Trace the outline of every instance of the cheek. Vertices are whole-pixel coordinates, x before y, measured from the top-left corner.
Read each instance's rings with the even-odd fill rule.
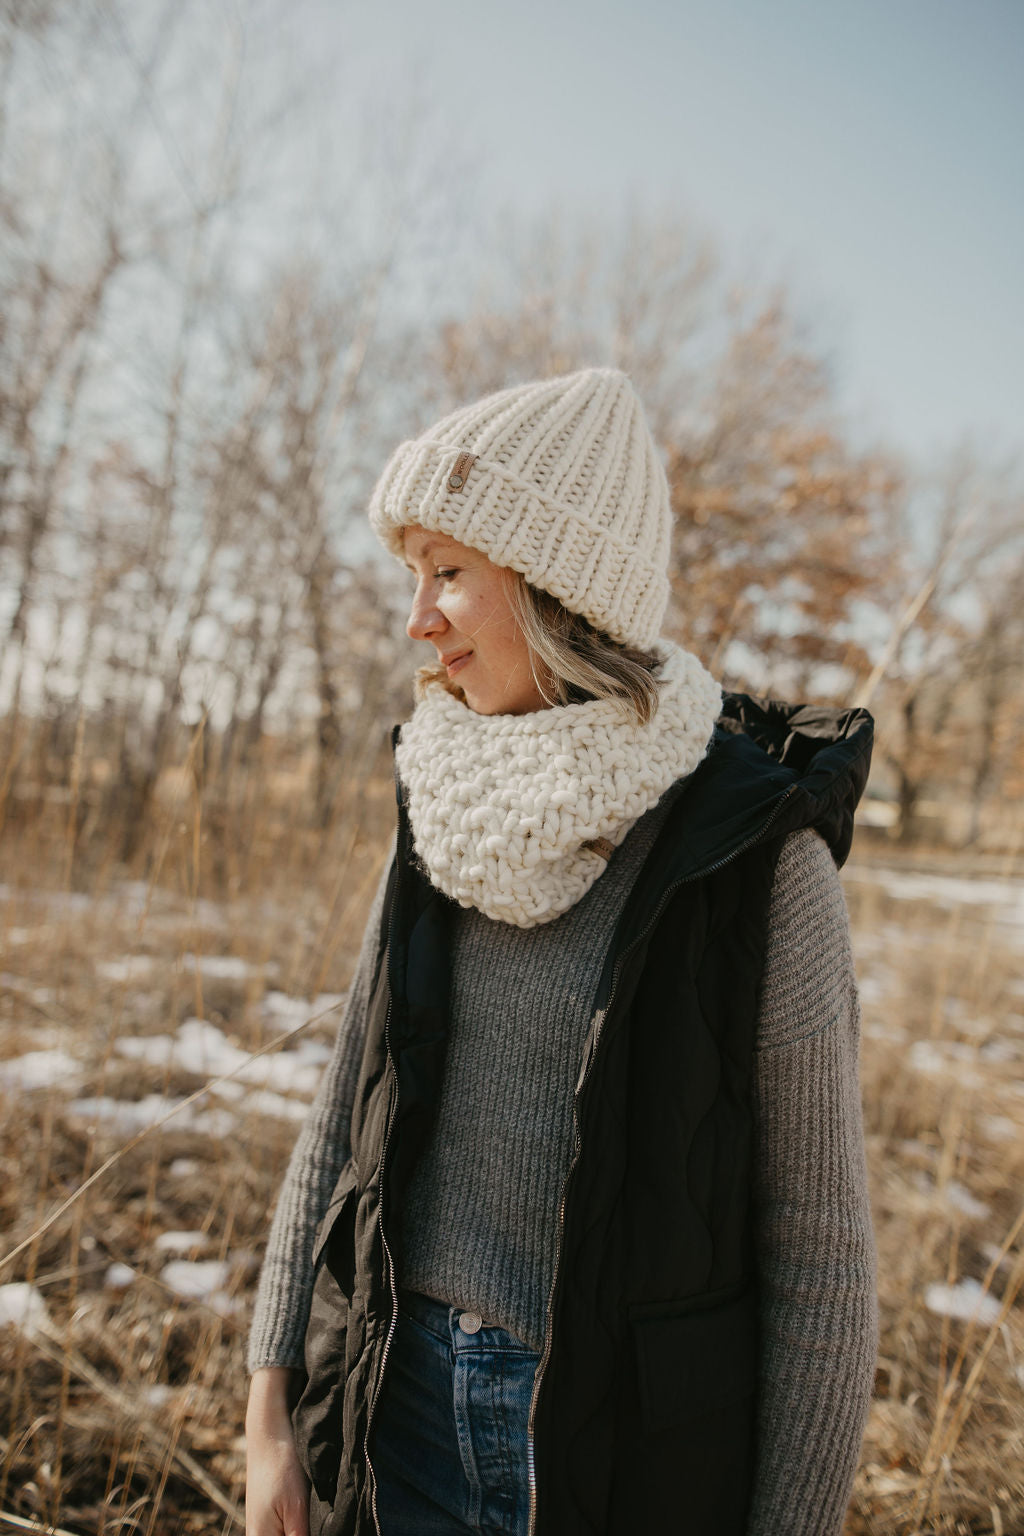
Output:
[[[488,591],[482,592],[458,591],[452,590],[439,605],[450,624],[468,637],[473,638],[481,645],[491,644],[508,647],[518,635],[511,612],[502,594]]]
[[[438,607],[451,627],[467,635],[472,630],[474,615],[474,604],[465,594],[450,590],[441,595],[438,601]]]

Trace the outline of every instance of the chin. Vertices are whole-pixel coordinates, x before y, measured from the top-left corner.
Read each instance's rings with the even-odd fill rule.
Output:
[[[493,715],[509,712],[502,702],[486,694],[481,695],[474,690],[461,689],[464,702],[474,712],[483,715]]]
[[[510,700],[503,698],[496,701],[476,703],[471,699],[467,698],[466,702],[473,711],[484,715],[499,715],[520,716],[525,714],[538,712],[545,705],[531,700]]]

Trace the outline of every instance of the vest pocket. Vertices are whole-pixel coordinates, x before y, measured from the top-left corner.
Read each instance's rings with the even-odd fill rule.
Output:
[[[353,1204],[351,1198],[355,1190],[356,1177],[354,1165],[350,1159],[342,1170],[327,1208],[317,1227],[311,1256],[312,1262],[315,1267],[340,1217],[349,1205]]]
[[[343,1413],[349,1309],[354,1272],[354,1226],[359,1194],[352,1162],[345,1166],[317,1232],[312,1253],[315,1276],[305,1340],[306,1385],[292,1415],[297,1453],[319,1498],[329,1504],[334,1501],[342,1455],[343,1435]]]
[[[747,1284],[665,1307],[631,1309],[643,1425],[651,1433],[700,1421],[755,1394],[757,1375],[757,1303],[754,1285]]]

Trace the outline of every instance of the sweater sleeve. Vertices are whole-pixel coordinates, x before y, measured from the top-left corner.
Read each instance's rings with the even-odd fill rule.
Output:
[[[309,1312],[314,1275],[310,1260],[315,1230],[350,1152],[349,1127],[365,1037],[365,1026],[390,859],[387,859],[374,897],[332,1055],[295,1146],[277,1202],[261,1272],[249,1336],[247,1361],[250,1372],[265,1366],[304,1367],[304,1337]]]
[[[758,1446],[750,1527],[750,1536],[839,1536],[850,1496],[871,1395],[877,1343],[875,1252],[868,1197],[858,1070],[859,1013],[844,897],[831,856],[817,833],[802,830],[783,844],[772,890],[755,1065],[757,1133],[755,1183],[757,1257],[761,1281],[761,1326]]]

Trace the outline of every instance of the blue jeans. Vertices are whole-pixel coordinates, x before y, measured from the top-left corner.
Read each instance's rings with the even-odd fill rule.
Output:
[[[477,1315],[410,1293],[402,1293],[381,1396],[375,1413],[371,1455],[377,1490],[377,1510],[382,1536],[465,1536],[468,1532],[512,1536],[526,1536],[529,1508],[527,1424],[538,1355],[508,1331],[482,1323]]]

